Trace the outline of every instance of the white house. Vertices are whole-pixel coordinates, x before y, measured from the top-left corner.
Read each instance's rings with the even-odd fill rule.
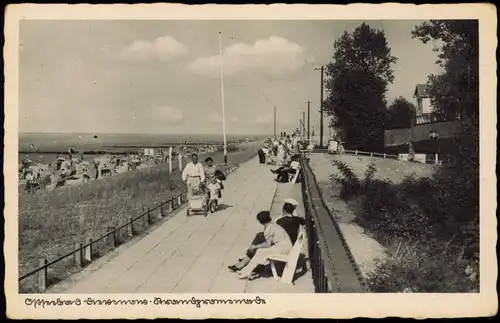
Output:
[[[431,117],[431,113],[433,109],[430,96],[427,91],[427,86],[424,84],[417,84],[415,89],[414,96],[417,101],[417,107],[416,116],[417,118],[416,123],[418,124],[432,122]]]

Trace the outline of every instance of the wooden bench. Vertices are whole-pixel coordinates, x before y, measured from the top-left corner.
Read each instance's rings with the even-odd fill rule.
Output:
[[[289,182],[292,183],[296,183],[300,172],[301,170],[300,166],[299,166],[296,171],[295,174],[289,174]]]
[[[293,284],[293,280],[295,273],[298,261],[302,248],[304,242],[305,234],[304,230],[300,227],[297,239],[291,250],[288,255],[277,254],[275,255],[271,255],[267,258],[269,259],[273,275],[275,279],[283,283],[289,284]],[[286,264],[281,278],[278,276],[276,268],[276,262],[282,262]]]

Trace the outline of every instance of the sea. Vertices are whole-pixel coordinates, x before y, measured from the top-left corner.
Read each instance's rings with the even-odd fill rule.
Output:
[[[122,134],[56,133],[20,133],[18,150],[19,152],[19,161],[28,158],[34,161],[45,163],[52,163],[57,159],[58,155],[62,157],[67,157],[66,153],[71,148],[81,152],[88,152],[127,153],[144,151],[144,148],[159,148],[166,149],[167,147],[182,144],[187,142],[192,144],[199,143],[222,144],[224,139],[221,134]],[[243,141],[247,139],[253,141],[263,140],[266,136],[246,135],[243,134],[239,135],[227,135],[226,139],[228,143]],[[93,159],[95,156],[91,154],[87,154],[84,159]]]

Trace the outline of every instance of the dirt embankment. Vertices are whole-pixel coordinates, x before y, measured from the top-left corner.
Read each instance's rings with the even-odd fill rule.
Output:
[[[333,160],[339,160],[345,162],[358,178],[363,179],[369,164],[373,162],[376,169],[375,175],[375,179],[385,180],[389,180],[396,184],[401,183],[405,176],[414,175],[418,177],[429,177],[434,171],[433,166],[415,163],[404,163],[394,160],[346,155],[341,156],[337,155],[313,154],[310,161],[310,165],[315,174],[325,202],[338,223],[344,235],[354,257],[363,275],[365,276],[376,268],[378,261],[383,261],[387,256],[386,249],[377,241],[370,236],[362,227],[355,223],[356,215],[362,212],[359,198],[346,202],[339,197],[340,190],[338,186],[333,184],[329,177],[339,175],[339,169],[331,164]]]

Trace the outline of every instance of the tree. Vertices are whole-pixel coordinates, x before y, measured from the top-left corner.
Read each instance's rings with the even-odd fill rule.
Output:
[[[479,84],[479,55],[478,48],[479,42],[478,21],[460,20],[453,21],[437,20],[431,20],[416,27],[412,34],[414,38],[419,38],[422,42],[426,43],[432,39],[441,41],[444,46],[435,49],[439,54],[439,59],[436,63],[441,65],[444,69],[444,73],[430,76],[428,82],[430,96],[437,113],[441,115],[453,118],[460,117],[462,124],[462,133],[453,139],[448,146],[446,162],[435,175],[436,182],[440,189],[440,199],[448,223],[455,224],[463,235],[468,236],[465,224],[477,228],[479,227]],[[477,232],[467,239],[475,243],[473,252],[477,252],[478,236]]]
[[[415,122],[416,116],[416,106],[402,97],[397,97],[394,101],[389,107],[388,116],[388,129],[409,128],[413,126]]]
[[[385,95],[388,84],[393,82],[394,78],[392,65],[397,59],[391,55],[391,51],[387,43],[384,32],[372,28],[364,22],[351,33],[345,32],[334,44],[334,53],[332,62],[327,65],[326,72],[326,86],[328,94],[324,104],[325,111],[331,118],[331,125],[339,130],[343,139],[351,148],[377,150],[383,148],[383,133],[387,119],[387,112]]]
[[[412,33],[412,38],[417,38],[426,43],[432,40],[441,42],[443,47],[436,47],[435,51],[439,53],[437,64],[444,68],[444,73],[437,75],[429,75],[428,89],[436,114],[449,118],[464,117],[470,118],[474,123],[478,122],[479,112],[479,36],[477,20],[432,20],[416,27]]]

